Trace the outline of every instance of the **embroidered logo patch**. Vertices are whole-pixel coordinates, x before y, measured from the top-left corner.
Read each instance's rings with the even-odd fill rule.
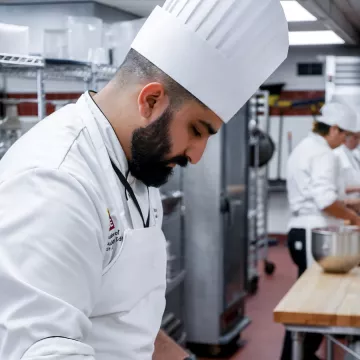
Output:
[[[110,221],[109,226],[109,231],[111,231],[115,229],[115,226],[109,210],[108,208],[107,210],[109,217],[109,223]]]

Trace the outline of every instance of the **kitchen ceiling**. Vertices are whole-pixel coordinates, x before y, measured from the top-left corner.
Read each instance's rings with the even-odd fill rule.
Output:
[[[333,30],[348,43],[360,43],[360,0],[299,0],[297,1],[317,17],[319,21],[314,23],[310,22],[301,24],[290,23],[290,30],[300,30],[304,31],[317,30],[324,30],[327,28]],[[165,0],[94,0],[96,1],[111,6],[115,7],[142,17],[149,15],[153,8],[157,5],[162,5]]]
[[[138,16],[144,17],[149,15],[156,5],[161,5],[166,1],[162,0],[95,0],[97,2],[111,6],[129,12]]]
[[[335,2],[338,8],[344,13],[347,18],[352,24],[355,27],[360,31],[360,1],[358,0],[336,0]]]
[[[289,23],[289,27],[291,31],[300,31],[323,30],[329,29],[332,30],[349,44],[360,44],[360,0],[297,0],[300,4],[312,14],[317,17],[318,21],[300,22]],[[136,15],[140,17],[144,17],[149,15],[156,5],[162,5],[165,0],[91,0],[93,1],[114,7]],[[54,0],[0,0],[0,4],[39,3],[51,2]],[[71,2],[75,0],[59,0],[59,2]],[[76,0],[85,2],[90,0]],[[293,1],[291,0],[281,0],[284,1]]]
[[[299,3],[319,19],[327,28],[332,30],[336,33],[349,44],[360,44],[360,0],[298,0]]]

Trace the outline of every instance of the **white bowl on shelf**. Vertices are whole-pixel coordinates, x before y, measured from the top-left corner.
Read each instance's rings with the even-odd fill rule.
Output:
[[[136,36],[145,22],[147,18],[142,18],[134,20],[127,21],[117,22],[111,25],[112,32],[113,36],[112,46],[114,50],[114,66],[120,66],[127,54],[131,47],[131,45]]]
[[[69,58],[73,60],[88,62],[96,51],[96,49],[102,48],[103,28],[103,23],[101,19],[95,17],[69,16],[67,21],[68,33],[68,40]]]
[[[65,29],[44,29],[44,57],[54,59],[69,59],[68,48],[68,31]]]
[[[0,53],[19,55],[29,55],[29,27],[10,24],[0,23]]]

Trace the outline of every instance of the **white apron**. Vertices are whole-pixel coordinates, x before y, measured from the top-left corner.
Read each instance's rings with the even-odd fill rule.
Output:
[[[113,180],[120,181],[115,174],[114,179],[107,179],[108,183],[114,190],[114,195],[117,206],[121,209],[120,213],[115,215],[121,222],[125,230],[122,243],[116,250],[110,263],[105,266],[103,270],[101,292],[91,315],[92,329],[85,341],[95,349],[95,360],[151,360],[154,347],[154,342],[160,327],[165,305],[166,275],[166,241],[160,226],[156,225],[156,219],[157,215],[150,211],[152,227],[144,228],[141,216],[130,196],[125,203],[118,192],[118,184],[112,184]],[[92,139],[104,162],[105,173],[108,173],[111,163],[102,140],[98,132],[93,127],[93,123],[85,120]],[[130,213],[131,223],[128,219],[126,213]],[[143,214],[146,219],[148,214]],[[150,188],[149,192],[155,190]]]

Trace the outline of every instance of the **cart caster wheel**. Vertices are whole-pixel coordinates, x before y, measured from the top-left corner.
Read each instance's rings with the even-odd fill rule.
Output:
[[[265,262],[265,273],[269,275],[272,275],[275,271],[276,267],[274,263],[270,262]]]
[[[253,295],[257,293],[258,287],[259,277],[257,276],[251,279],[248,284],[248,291],[250,295]]]

